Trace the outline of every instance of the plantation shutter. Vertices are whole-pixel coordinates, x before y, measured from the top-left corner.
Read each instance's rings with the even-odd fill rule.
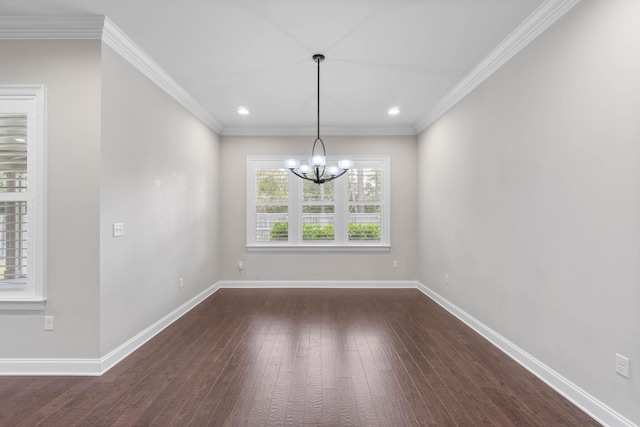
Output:
[[[28,176],[27,114],[0,113],[0,285],[26,285],[27,279],[27,265],[28,201],[29,197]]]
[[[384,193],[383,165],[378,165],[373,162],[348,171],[348,241],[381,241]]]
[[[285,169],[265,168],[255,169],[254,179],[255,197],[254,207],[255,206],[254,216],[255,220],[254,227],[254,237],[256,242],[270,242],[287,241],[289,238],[289,227],[288,223],[289,215],[289,171]]]
[[[340,178],[320,185],[297,177],[284,167],[285,156],[247,156],[247,248],[251,251],[269,250],[282,251],[298,248],[311,251],[352,250],[386,250],[390,244],[390,229],[389,225],[390,203],[389,157],[383,156],[356,158],[356,167]]]
[[[301,181],[302,185],[302,239],[305,241],[331,241],[335,240],[335,181],[331,181],[323,184],[318,184],[308,181]]]

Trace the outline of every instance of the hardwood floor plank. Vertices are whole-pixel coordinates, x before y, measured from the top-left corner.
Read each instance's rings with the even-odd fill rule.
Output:
[[[406,345],[410,345],[409,341],[404,343],[393,326],[389,325],[387,334],[390,338],[391,346],[388,352],[396,352],[408,379],[401,383],[404,389],[409,389],[409,382],[414,386],[415,392],[410,395],[411,408],[422,415],[415,414],[418,422],[425,425],[456,425],[456,418],[465,425],[469,425],[468,417],[446,387],[441,387],[439,383],[430,384],[416,363]],[[399,367],[393,371],[404,373]]]
[[[221,405],[224,412],[231,411],[237,397],[237,389],[243,385],[241,383],[237,384],[232,383],[235,378],[242,380],[246,367],[246,363],[247,353],[254,349],[262,344],[262,340],[252,341],[251,337],[256,328],[260,331],[265,327],[255,323],[255,319],[252,319],[248,328],[244,331],[242,339],[231,355],[226,361],[215,381],[209,385],[207,393],[201,401],[199,406],[189,421],[189,425],[196,426],[204,426],[209,424],[217,410]],[[176,425],[185,425],[181,423]]]
[[[31,415],[33,412],[32,406],[37,404],[42,401],[48,401],[54,399],[68,387],[72,385],[75,381],[73,378],[41,377],[35,381],[30,383],[25,389],[18,392],[11,396],[7,396],[5,404],[0,410],[0,425],[6,423],[11,426],[11,420],[23,420]],[[0,399],[2,402],[6,399]]]
[[[359,351],[350,351],[348,354],[348,361],[351,372],[350,385],[353,390],[353,394],[357,411],[353,418],[358,418],[361,425],[374,426],[378,426],[378,420],[373,399],[362,364],[361,356]]]
[[[415,425],[417,423],[406,400],[400,391],[387,358],[380,355],[384,353],[380,348],[381,343],[388,344],[387,340],[381,342],[377,333],[364,332],[358,340],[359,351],[364,371],[372,397],[379,425],[384,426],[396,425],[401,426]],[[367,331],[380,331],[379,323],[375,322]]]
[[[304,416],[303,421],[306,424],[321,424],[322,420],[322,366],[321,329],[317,322],[313,322],[310,329],[305,391]]]
[[[438,352],[438,357],[433,351],[434,344],[429,345],[429,335],[422,331],[417,330],[414,325],[404,328],[437,374],[453,393],[479,425],[511,426],[511,422],[482,390],[469,374],[469,367],[465,364],[458,364],[456,359],[445,352]]]
[[[192,417],[211,387],[217,380],[228,359],[235,351],[244,335],[244,330],[248,327],[244,321],[234,326],[230,321],[222,337],[209,350],[203,360],[199,363],[161,411],[155,417],[151,423],[152,426],[178,425],[186,425]]]
[[[213,302],[205,301],[203,306],[195,312],[192,311],[160,333],[148,343],[126,358],[103,376],[95,379],[93,384],[84,394],[61,410],[49,417],[46,424],[63,426],[87,424],[91,425],[100,417],[128,391],[137,384],[140,380],[148,375],[149,371],[162,364],[168,354],[175,345],[174,339],[179,339],[187,329],[199,320],[199,314],[207,308]]]
[[[88,417],[86,421],[90,424],[115,425],[129,425],[134,422],[174,376],[176,368],[187,355],[191,348],[188,343],[200,340],[207,330],[205,323],[194,319],[193,325],[182,333],[175,341],[171,349],[164,352],[165,357],[156,361],[152,369],[145,369],[145,375],[142,375],[137,383],[126,389],[119,396],[115,396],[102,402],[94,412],[96,416]],[[99,412],[103,412],[102,416],[98,417]]]
[[[64,410],[67,406],[81,395],[81,394],[86,392],[93,382],[93,379],[89,378],[78,381],[72,381],[72,384],[58,395],[43,405],[37,410],[27,417],[19,426],[24,427],[41,425],[46,423],[53,424],[52,415]]]
[[[250,405],[248,417],[249,425],[266,425],[271,413],[271,407],[276,399],[281,399],[276,402],[276,406],[284,408],[286,403],[283,393],[280,392],[276,393],[280,371],[287,346],[291,336],[287,326],[287,322],[281,321],[279,330],[276,336],[272,351],[267,361],[263,376],[260,380],[253,400],[253,404]]]
[[[0,377],[0,427],[51,426],[285,426],[482,426],[541,425],[598,426],[593,420],[416,289],[225,289],[218,291],[101,377]]]
[[[222,401],[211,419],[229,419],[227,425],[264,425],[266,420],[266,412],[257,409],[265,404],[262,390],[265,386],[265,373],[275,346],[278,331],[280,323],[271,319],[265,322],[264,329],[258,333],[259,337],[251,340],[261,342],[252,353],[256,356],[245,358],[238,377],[234,381],[224,397],[234,402],[233,406]],[[257,418],[261,411],[259,422],[256,418],[252,424],[251,417]]]

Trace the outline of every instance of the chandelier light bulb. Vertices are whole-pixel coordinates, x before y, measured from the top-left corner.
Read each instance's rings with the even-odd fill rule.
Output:
[[[298,171],[303,174],[307,174],[307,173],[311,172],[311,168],[309,165],[305,164],[299,166]]]
[[[339,172],[339,168],[336,166],[331,166],[327,168],[327,172],[332,176],[334,176],[338,174]]]
[[[323,156],[319,155],[315,155],[311,157],[310,156],[309,162],[311,166],[322,166],[326,165],[326,158]]]
[[[354,166],[354,161],[352,160],[348,160],[344,159],[346,160],[340,160],[338,163],[338,167],[343,170],[345,170],[352,169]]]
[[[298,169],[300,166],[300,161],[296,159],[286,159],[284,163],[284,167],[287,169]]]

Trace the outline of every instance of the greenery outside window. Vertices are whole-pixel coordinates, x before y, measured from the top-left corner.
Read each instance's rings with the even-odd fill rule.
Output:
[[[270,249],[302,248],[332,250],[339,249],[388,249],[390,240],[389,219],[389,157],[368,157],[354,158],[356,166],[341,178],[320,185],[299,178],[283,167],[284,157],[248,157],[248,204],[249,208],[247,226],[248,248]]]

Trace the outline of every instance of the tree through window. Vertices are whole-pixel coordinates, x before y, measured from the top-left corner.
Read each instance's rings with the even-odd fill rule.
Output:
[[[250,208],[248,219],[248,246],[389,246],[389,194],[388,157],[358,159],[355,167],[342,178],[319,185],[298,178],[282,167],[283,159],[249,157],[248,162],[248,204]]]

